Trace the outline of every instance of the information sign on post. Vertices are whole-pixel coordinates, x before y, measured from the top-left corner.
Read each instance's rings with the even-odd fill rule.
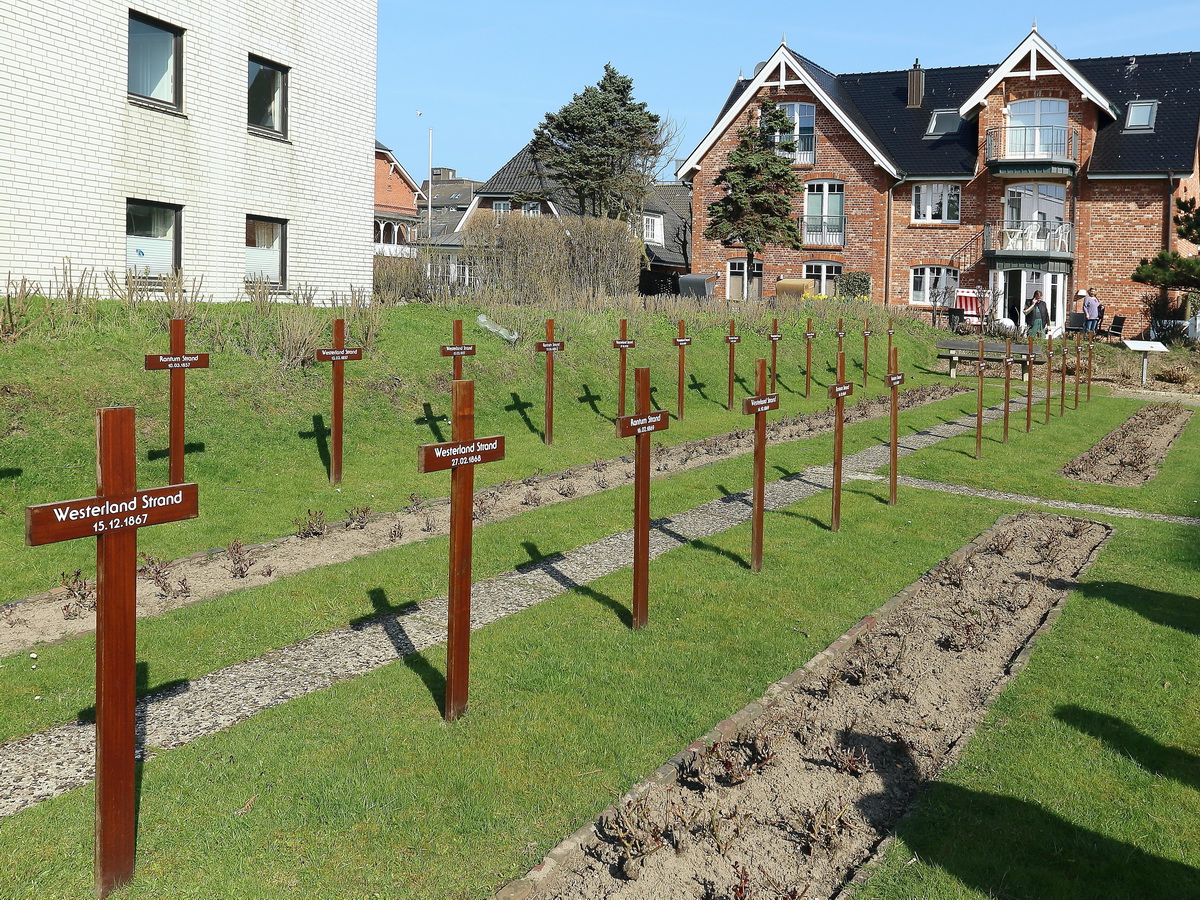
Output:
[[[845,354],[839,350],[836,365],[836,382],[829,387],[829,397],[835,400],[835,407],[833,469],[833,489],[831,530],[836,533],[840,528],[840,514],[842,471],[842,457],[844,422],[844,406],[845,398],[853,394],[853,383],[845,381]]]
[[[418,446],[418,471],[422,473],[451,470],[448,624],[446,683],[443,717],[450,723],[465,713],[468,702],[471,595],[473,490],[475,465],[504,459],[504,437],[500,435],[480,438],[474,436],[474,382],[469,380],[459,380],[452,383],[452,441]]]
[[[546,353],[545,375],[544,443],[549,446],[553,441],[554,376],[554,354],[562,350],[564,346],[563,341],[556,341],[554,337],[554,319],[547,319],[545,332],[546,338],[544,342],[539,342],[534,346],[537,352]]]
[[[863,386],[865,390],[867,385],[869,361],[869,345],[872,332],[870,328],[870,321],[868,317],[865,321],[865,326],[863,332],[864,359],[863,360]]]
[[[649,524],[649,498],[651,433],[669,428],[669,416],[666,411],[650,411],[650,367],[637,367],[635,371],[635,413],[618,418],[616,425],[617,437],[635,437],[634,470],[634,549],[633,570],[632,627],[639,630],[648,623]]]
[[[184,464],[185,372],[190,368],[209,368],[209,355],[200,353],[190,354],[185,352],[185,319],[171,319],[169,327],[170,354],[149,354],[145,356],[145,370],[169,370],[169,483],[174,484],[182,483],[184,479]]]
[[[681,422],[684,418],[685,394],[685,356],[686,348],[691,342],[691,338],[685,335],[685,320],[678,320],[678,336],[673,340],[678,349],[677,407],[677,417]]]
[[[333,370],[331,456],[330,481],[335,485],[342,481],[344,384],[344,362],[362,360],[362,348],[345,348],[345,320],[337,317],[333,324],[333,347],[315,350],[315,362],[331,362]]]
[[[439,347],[442,357],[452,357],[452,380],[457,381],[462,379],[462,357],[476,355],[476,345],[467,345],[463,343],[463,330],[461,318],[453,321],[452,338],[452,344]]]
[[[754,432],[755,436],[754,455],[751,569],[755,573],[762,571],[764,514],[765,504],[765,457],[767,436],[766,431],[766,412],[779,409],[778,393],[767,393],[766,359],[760,357],[756,362],[756,395],[743,400],[743,414],[754,415]]]
[[[805,335],[806,344],[805,385],[805,398],[810,398],[811,388],[812,352],[812,343],[816,335],[813,330],[812,319],[808,317]]]
[[[618,350],[619,356],[618,416],[625,416],[626,396],[626,379],[627,351],[636,347],[636,341],[627,338],[627,319],[620,319],[619,338],[612,341],[613,348]]]
[[[776,388],[777,352],[779,341],[783,338],[779,330],[777,318],[773,318],[771,331],[768,336],[771,343],[770,382],[770,392],[775,394]]]
[[[139,491],[136,487],[135,410],[131,406],[97,410],[97,493],[95,497],[26,507],[25,544],[35,546],[86,537],[97,537],[95,884],[100,898],[131,880],[134,868],[136,793],[135,761],[137,528],[187,519],[198,516],[198,489],[193,483]]]
[[[888,357],[888,373],[886,377],[886,382],[891,392],[890,417],[890,435],[889,450],[890,458],[889,489],[889,505],[896,505],[897,501],[898,425],[898,390],[905,380],[905,374],[898,371],[898,351],[894,347],[889,350]]]
[[[735,345],[741,341],[741,337],[735,333],[735,321],[731,318],[729,324],[729,332],[724,340],[729,345],[728,358],[728,390],[727,409],[732,410],[733,406],[734,390],[735,360]]]

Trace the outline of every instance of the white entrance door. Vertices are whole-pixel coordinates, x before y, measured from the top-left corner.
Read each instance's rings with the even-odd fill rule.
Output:
[[[1052,274],[1029,269],[1014,269],[993,272],[993,290],[1001,297],[999,308],[1005,311],[1005,316],[1015,322],[1024,333],[1026,320],[1021,311],[1029,304],[1035,291],[1041,291],[1050,315],[1049,334],[1057,338],[1063,333],[1067,315],[1066,301],[1067,276],[1062,274]]]

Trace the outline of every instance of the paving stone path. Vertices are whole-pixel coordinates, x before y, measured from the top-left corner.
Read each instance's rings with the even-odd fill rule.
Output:
[[[138,743],[147,757],[228,727],[263,710],[367,672],[444,642],[447,629],[447,599],[439,597],[405,606],[400,612],[325,633],[142,698],[137,707]],[[564,553],[540,559],[472,586],[472,630],[628,567],[632,558],[632,531],[625,531]],[[0,816],[6,816],[85,784],[94,778],[94,724],[73,722],[0,745]],[[650,551],[652,559],[679,546],[715,535],[748,521],[751,515],[749,494],[737,492],[652,524]],[[1131,516],[1198,526],[1200,519],[1062,502],[904,478],[905,486],[1117,516]],[[766,485],[766,508],[782,508],[830,488],[831,468],[818,465]],[[898,455],[907,455],[975,428],[974,415],[905,436],[898,445]],[[889,463],[887,444],[870,447],[843,460],[845,478],[880,479],[873,471]],[[1003,415],[1000,407],[984,410],[989,422]]]

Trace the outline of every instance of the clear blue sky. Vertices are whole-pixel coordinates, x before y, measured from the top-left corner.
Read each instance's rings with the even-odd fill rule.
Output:
[[[461,176],[485,180],[525,144],[547,111],[557,110],[585,86],[599,81],[606,61],[634,80],[635,97],[680,126],[679,158],[687,156],[707,133],[739,72],[751,73],[755,64],[771,55],[784,35],[790,47],[836,73],[906,69],[917,57],[925,67],[998,63],[1026,36],[1036,16],[1039,33],[1068,58],[1200,50],[1200,7],[1197,3],[1061,0],[1055,3],[910,2],[859,0],[814,4],[696,0],[685,3],[512,0],[502,3],[467,0],[439,3],[380,0],[376,136],[391,149],[418,183],[427,175],[429,128],[433,129],[433,165],[455,167]]]

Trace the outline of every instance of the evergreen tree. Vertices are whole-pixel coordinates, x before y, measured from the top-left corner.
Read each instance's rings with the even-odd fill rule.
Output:
[[[1168,289],[1200,290],[1200,257],[1185,257],[1175,251],[1162,250],[1153,260],[1143,259],[1132,275],[1132,281]],[[1176,206],[1179,211],[1173,218],[1177,233],[1182,238],[1194,244],[1200,244],[1200,213],[1195,199],[1181,198],[1176,200]]]
[[[534,157],[559,184],[574,197],[581,214],[627,220],[640,211],[652,184],[659,159],[667,143],[667,132],[659,116],[649,111],[645,103],[633,101],[633,80],[617,72],[610,64],[606,64],[604,74],[596,85],[587,87],[556,113],[547,113],[543,122],[535,129],[532,150]]]
[[[747,297],[754,270],[754,260],[768,244],[778,244],[796,250],[801,249],[802,241],[792,204],[793,198],[801,194],[803,185],[793,170],[790,159],[777,152],[792,153],[795,143],[783,137],[793,134],[793,124],[785,111],[768,100],[761,103],[756,124],[748,118],[747,125],[738,131],[738,144],[728,155],[726,164],[715,179],[715,184],[724,189],[724,196],[708,205],[709,224],[703,232],[705,238],[719,241],[726,246],[742,245],[746,251],[746,276],[743,280],[743,300]]]

